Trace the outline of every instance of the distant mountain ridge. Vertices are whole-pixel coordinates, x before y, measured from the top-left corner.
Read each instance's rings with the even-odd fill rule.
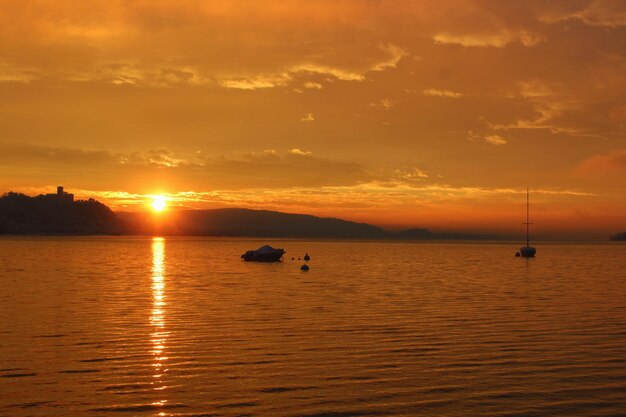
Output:
[[[433,233],[426,229],[415,228],[399,232],[390,232],[376,226],[334,218],[323,218],[305,214],[296,214],[273,211],[238,208],[228,208],[204,210],[172,210],[166,213],[130,212],[114,212],[107,206],[93,199],[73,201],[73,195],[65,193],[60,186],[58,193],[33,197],[11,192],[0,196],[0,234],[53,234],[154,235],[171,235],[280,238],[372,239],[417,240],[480,240],[493,238],[491,236],[454,233]]]
[[[160,219],[150,213],[118,213],[121,219],[129,226],[130,230],[143,231],[156,230],[164,234],[181,235],[258,237],[343,238],[383,238],[389,233],[378,227],[363,223],[359,223],[333,218],[324,218],[303,214],[294,214],[263,210],[256,210],[240,208],[224,208],[222,209],[173,211],[168,213]]]
[[[226,236],[241,237],[321,238],[353,239],[433,240],[438,239],[481,240],[494,238],[492,236],[455,233],[436,234],[424,229],[411,229],[400,232],[391,232],[366,223],[360,223],[334,218],[325,218],[304,214],[295,214],[264,210],[258,210],[239,208],[225,208],[221,209],[172,211],[162,218],[148,213],[117,213],[127,225],[128,229],[140,234],[160,233],[166,235]]]

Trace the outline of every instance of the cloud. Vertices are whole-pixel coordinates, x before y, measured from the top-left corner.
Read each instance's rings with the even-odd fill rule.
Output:
[[[36,79],[41,76],[34,70],[21,67],[16,65],[12,65],[5,61],[0,61],[0,83],[5,82],[14,82],[27,83]]]
[[[309,112],[310,113],[306,113],[300,120],[300,121],[305,122],[311,122],[315,121],[315,117],[314,117],[313,113]]]
[[[313,187],[325,185],[352,185],[371,180],[373,176],[362,166],[356,163],[313,156],[311,152],[294,148],[285,153],[269,150],[258,152],[241,153],[233,157],[217,156],[207,156],[203,153],[197,153],[192,157],[179,156],[164,147],[140,152],[120,153],[29,145],[0,143],[0,177],[9,176],[22,170],[24,166],[30,166],[28,175],[23,175],[24,185],[29,181],[36,183],[52,180],[62,182],[74,187],[93,188],[94,183],[103,188],[118,187],[128,191],[148,189],[158,184],[168,189],[211,188],[231,189],[250,188],[279,188],[301,186]]]
[[[520,95],[525,98],[530,98],[547,97],[554,96],[556,93],[554,89],[542,81],[537,79],[532,80],[519,82],[519,87]]]
[[[532,111],[530,117],[523,117],[508,123],[489,123],[490,128],[497,130],[512,130],[516,129],[539,130],[546,130],[554,134],[562,134],[579,137],[597,137],[592,128],[583,126],[585,122],[581,122],[581,118],[589,118],[590,110],[585,108],[585,103],[579,98],[573,97],[570,92],[555,82],[550,84],[533,78],[534,80],[518,82],[519,96],[528,103]]]
[[[497,146],[506,144],[507,140],[501,136],[496,134],[486,135],[482,136],[470,130],[468,133],[467,139],[474,142],[479,141],[483,141],[492,145],[496,145]]]
[[[145,66],[138,62],[120,60],[103,63],[91,63],[79,68],[66,69],[55,71],[51,68],[39,71],[36,76],[32,76],[29,81],[42,79],[59,80],[80,83],[94,82],[99,83],[107,83],[120,86],[125,85],[140,87],[148,87],[169,88],[180,85],[195,86],[204,86],[217,84],[215,80],[203,74],[201,70],[190,65],[157,64]],[[231,80],[220,80],[226,82]]]
[[[370,107],[379,108],[385,110],[389,110],[397,104],[397,101],[393,99],[388,98],[384,98],[380,100],[379,101],[370,103]]]
[[[533,102],[535,117],[526,119],[519,119],[512,123],[508,124],[490,124],[490,128],[498,130],[513,130],[517,129],[540,130],[546,130],[554,134],[563,134],[568,136],[597,138],[601,136],[594,132],[593,129],[584,125],[579,122],[579,118],[585,117],[585,110],[580,102],[554,98]]]
[[[544,36],[523,30],[517,31],[504,30],[494,33],[481,33],[463,34],[441,33],[435,35],[433,39],[437,44],[452,45],[459,45],[465,47],[491,47],[502,48],[511,43],[518,42],[527,47],[532,47],[546,40]]]
[[[578,171],[585,174],[596,174],[600,175],[609,174],[615,174],[626,175],[626,149],[621,149],[619,150],[614,150],[608,153],[604,154],[595,155],[581,162],[578,167]]]
[[[4,57],[0,65],[0,81],[21,82],[38,79],[80,82],[102,82],[120,85],[171,87],[177,85],[213,85],[236,89],[256,90],[283,86],[294,78],[308,74],[317,74],[347,81],[364,81],[367,73],[394,69],[408,51],[385,35],[377,36],[352,21],[351,17],[375,20],[374,8],[350,1],[337,5],[274,1],[261,5],[234,1],[227,4],[223,1],[181,2],[162,0],[152,3],[93,0],[87,8],[82,2],[69,1],[61,9],[56,2],[44,0],[31,7],[18,0],[5,0],[0,18],[0,25],[3,29],[0,45]],[[311,83],[306,88],[319,88],[320,83]]]
[[[367,72],[378,72],[395,68],[400,60],[408,54],[404,49],[392,44],[383,44],[378,47],[388,56],[380,61],[375,61],[371,63],[365,68],[357,70],[315,62],[304,62],[296,64],[286,68],[275,74],[266,74],[237,77],[222,79],[218,83],[224,87],[250,90],[280,87],[284,86],[298,76],[302,74],[313,74],[329,76],[342,81],[365,81]],[[322,84],[315,82],[307,81],[303,87],[307,89],[322,89]]]
[[[486,142],[493,145],[503,145],[507,143],[507,141],[502,137],[499,135],[495,134],[493,135],[489,135],[484,137],[485,142]]]
[[[290,154],[308,156],[306,155],[310,155],[313,153],[310,151],[304,151],[298,148],[294,148],[290,150],[289,151]]]
[[[113,164],[121,162],[119,156],[108,151],[94,150],[85,150],[57,147],[49,147],[26,144],[8,143],[0,143],[0,160],[4,166],[14,165],[18,166],[31,163],[36,167],[40,164],[44,164],[48,161],[53,161],[54,163],[66,165],[85,164],[93,165],[106,164]]]
[[[299,63],[289,68],[288,71],[292,73],[317,74],[330,76],[343,81],[361,81],[365,80],[365,76],[363,72],[356,71],[317,63]]]
[[[380,44],[380,49],[388,54],[388,58],[373,65],[370,69],[370,71],[383,71],[387,69],[391,69],[396,68],[398,63],[405,57],[410,54],[403,48],[399,46],[392,44]]]
[[[589,26],[597,26],[615,28],[626,26],[626,7],[624,7],[624,3],[616,0],[594,0],[581,7],[574,2],[566,3],[566,10],[550,10],[539,15],[540,19],[547,23],[553,23],[570,20],[578,20]]]
[[[426,96],[436,97],[457,98],[461,97],[462,95],[461,93],[448,90],[444,89],[439,89],[431,88],[422,91],[422,94]]]
[[[177,167],[183,165],[189,165],[190,163],[184,159],[178,158],[173,155],[172,152],[164,148],[157,149],[146,151],[143,155],[138,153],[131,154],[130,158],[125,160],[123,154],[120,157],[120,163],[135,163],[140,162],[145,164],[163,167]]]
[[[229,88],[245,90],[251,90],[273,88],[286,85],[290,81],[291,77],[287,72],[282,74],[272,75],[257,75],[246,78],[245,77],[231,78],[224,79],[219,81],[219,84],[224,87]]]
[[[305,82],[303,86],[306,89],[318,89],[318,90],[323,88],[323,85],[319,83],[315,82],[307,81],[309,82]]]
[[[617,27],[626,26],[626,8],[623,3],[613,0],[595,0],[588,7],[577,13],[572,16],[573,18],[577,18],[589,25],[594,26],[598,26]]]
[[[429,178],[428,174],[418,167],[406,167],[394,169],[392,173],[392,177],[398,180],[403,181],[413,182],[417,180],[423,180]]]

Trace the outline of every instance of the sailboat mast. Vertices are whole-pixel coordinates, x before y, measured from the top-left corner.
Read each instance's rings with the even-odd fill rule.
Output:
[[[527,214],[526,225],[527,231],[526,242],[526,246],[529,247],[529,204],[529,189],[527,186]]]

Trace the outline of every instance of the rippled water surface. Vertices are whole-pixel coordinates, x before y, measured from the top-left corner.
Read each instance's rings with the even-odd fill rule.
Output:
[[[309,417],[394,416],[623,416],[626,412],[626,245],[538,244],[537,259],[514,258],[515,244],[330,242],[229,240],[190,238],[4,238],[0,239],[0,416],[305,416]],[[283,264],[242,263],[238,255],[267,242],[288,250]],[[312,255],[309,273],[298,270],[305,251]]]

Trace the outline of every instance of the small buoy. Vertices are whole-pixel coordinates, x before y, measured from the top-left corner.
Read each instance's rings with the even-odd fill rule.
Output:
[[[300,271],[307,271],[309,270],[309,266],[305,264],[303,264],[300,269],[302,270]]]
[[[306,261],[309,261],[310,259],[310,255],[309,257],[308,253],[306,253],[303,259]]]
[[[516,257],[520,257],[520,252],[516,252],[515,255]]]

